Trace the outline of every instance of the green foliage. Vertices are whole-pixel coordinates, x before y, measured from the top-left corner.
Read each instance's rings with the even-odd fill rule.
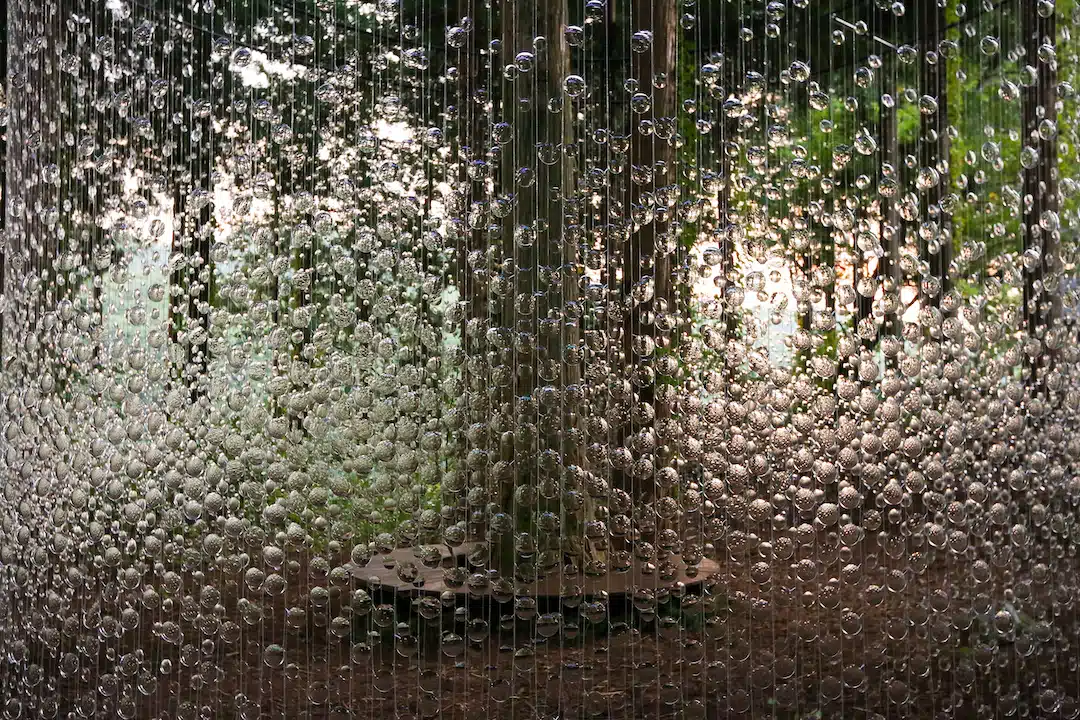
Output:
[[[901,103],[895,109],[897,116],[897,132],[898,142],[903,145],[910,145],[916,143],[919,137],[921,126],[921,115],[916,105],[909,103]]]
[[[1062,106],[1057,115],[1058,133],[1058,167],[1063,193],[1063,201],[1059,209],[1063,228],[1062,246],[1074,250],[1078,241],[1074,229],[1080,221],[1080,193],[1075,189],[1080,177],[1080,126],[1075,97],[1070,97],[1062,102]],[[1059,71],[1059,80],[1075,88],[1080,80],[1080,73],[1077,68],[1080,63],[1080,44],[1074,34],[1074,30],[1080,17],[1080,4],[1075,0],[1058,0],[1055,11],[1058,17],[1058,35],[1056,47]]]

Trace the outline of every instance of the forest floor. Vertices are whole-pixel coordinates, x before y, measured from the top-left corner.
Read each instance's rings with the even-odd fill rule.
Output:
[[[562,612],[556,632],[547,639],[535,619],[508,619],[513,603],[458,596],[458,609],[419,615],[413,592],[374,593],[372,611],[354,619],[340,637],[329,629],[356,581],[331,591],[324,606],[313,606],[302,582],[291,582],[281,596],[265,597],[256,620],[233,600],[225,617],[202,628],[193,617],[180,643],[168,644],[152,634],[153,612],[139,631],[145,666],[157,680],[144,683],[120,717],[176,719],[237,718],[387,719],[392,718],[502,719],[789,718],[793,720],[1017,717],[1075,717],[1080,674],[1077,668],[1077,617],[1058,618],[1053,625],[1062,632],[1030,651],[1013,637],[992,637],[976,610],[985,595],[1001,594],[1001,578],[991,579],[982,594],[972,587],[965,562],[950,556],[916,573],[903,560],[879,566],[872,558],[838,560],[818,577],[804,566],[761,584],[746,563],[720,561],[708,579],[691,585],[681,601],[660,593],[655,607],[641,595],[611,595],[607,620],[592,622],[583,617],[585,608],[555,597],[538,598],[537,613]],[[87,706],[93,674],[59,683],[60,717],[117,717],[118,701],[99,692]],[[159,674],[159,658],[175,658],[170,673]],[[46,676],[57,676],[55,660],[44,660]],[[207,632],[233,622],[231,633]]]

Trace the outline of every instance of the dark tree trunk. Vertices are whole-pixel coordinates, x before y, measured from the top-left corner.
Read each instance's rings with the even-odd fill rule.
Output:
[[[903,244],[904,223],[896,204],[896,196],[879,195],[879,214],[878,239],[882,254],[873,273],[876,284],[881,290],[881,297],[885,310],[885,321],[880,329],[883,335],[900,337],[902,312],[900,291],[903,281],[900,265],[900,249]],[[880,138],[879,146],[882,177],[888,171],[896,184],[896,194],[900,194],[900,145],[896,109],[880,105],[878,113],[878,123]],[[858,322],[873,316],[874,298],[858,294]],[[894,87],[890,86],[885,91],[895,96]],[[867,267],[861,262],[855,262],[858,268]]]
[[[547,423],[540,411],[538,393],[545,384],[577,381],[572,367],[563,377],[565,343],[575,341],[577,328],[561,322],[566,302],[577,294],[573,282],[558,282],[552,287],[550,269],[563,267],[563,197],[573,189],[571,110],[561,88],[570,70],[570,55],[562,32],[569,19],[565,2],[537,3],[531,8],[516,2],[503,2],[499,13],[501,50],[495,64],[501,110],[489,146],[483,142],[490,130],[485,126],[472,126],[469,141],[486,154],[497,147],[498,155],[489,160],[494,163],[496,204],[508,203],[509,212],[499,220],[499,236],[488,272],[485,304],[470,307],[470,316],[487,319],[487,326],[497,333],[492,346],[477,337],[477,348],[486,346],[483,362],[493,364],[497,375],[510,373],[508,387],[486,380],[484,390],[491,404],[489,423],[499,414],[519,429],[517,433],[492,433],[490,450],[496,473],[486,484],[499,512],[509,515],[515,531],[527,531],[531,524],[541,480],[537,457],[540,450],[562,451],[562,417]],[[503,577],[510,577],[516,568],[512,532],[493,538],[492,561]],[[555,319],[558,329],[550,339],[540,336],[540,320],[546,317]],[[555,378],[540,370],[546,360],[558,362],[560,377]],[[519,68],[513,81],[501,77],[503,68],[513,63]],[[532,53],[532,60],[515,60],[522,53]],[[491,241],[480,237],[481,246],[486,252]],[[541,144],[556,154],[537,152]]]
[[[632,214],[629,242],[621,256],[622,266],[621,298],[624,304],[622,325],[623,377],[640,365],[635,348],[635,338],[652,337],[658,350],[673,350],[674,337],[655,323],[658,316],[677,314],[677,292],[672,277],[675,245],[668,236],[673,211],[662,205],[656,191],[676,183],[674,142],[670,134],[677,130],[677,70],[675,41],[678,31],[677,3],[662,3],[649,0],[631,0],[632,32],[652,31],[651,45],[643,52],[631,52],[629,71],[638,82],[638,91],[651,97],[651,109],[647,114],[630,116],[630,165],[629,210]],[[649,503],[655,498],[655,477],[633,478],[629,467],[615,474],[615,484],[635,496],[635,503]],[[654,426],[670,414],[671,409],[664,401],[656,405],[656,386],[661,381],[659,377],[652,384],[641,388],[627,409],[632,416],[634,404],[655,405]],[[628,419],[616,434],[617,446],[624,446],[631,435],[644,429]],[[653,119],[654,131],[649,136],[639,132],[639,122],[646,118]],[[652,297],[643,301],[635,301],[635,293],[643,290],[651,277]],[[653,464],[657,469],[667,461],[659,452]],[[634,182],[633,176],[645,171],[645,182]],[[662,439],[657,449],[669,449]],[[660,72],[667,76],[658,84]]]
[[[898,210],[896,197],[881,196],[879,238],[883,254],[879,259],[876,274],[882,289],[882,295],[885,306],[885,317],[883,332],[888,335],[899,336],[901,332],[901,318],[903,311],[900,298],[900,292],[903,282],[900,264],[900,249],[903,244],[904,224]],[[896,108],[880,108],[880,147],[883,169],[886,164],[890,168],[899,194],[899,184],[901,171],[898,130],[898,120]],[[860,302],[860,317],[869,315],[872,298],[867,298],[866,307]]]
[[[735,228],[730,222],[728,213],[733,203],[733,171],[735,167],[735,160],[727,155],[726,143],[733,140],[736,133],[735,123],[731,122],[720,112],[720,154],[722,166],[723,180],[718,199],[719,228],[722,233],[720,272],[724,280],[723,288],[726,293],[735,276],[735,245],[734,234]],[[725,341],[737,339],[740,325],[740,308],[730,306],[725,300],[724,307]],[[733,363],[725,362],[725,378],[728,383],[735,383],[735,368]]]
[[[212,208],[209,198],[197,208],[191,204],[198,190],[212,194],[213,187],[203,187],[204,182],[209,183],[214,163],[214,152],[194,145],[191,138],[192,129],[206,122],[195,115],[195,102],[207,98],[207,87],[204,82],[211,59],[211,35],[191,12],[184,23],[192,34],[190,42],[179,42],[177,47],[191,47],[188,57],[173,53],[168,77],[177,78],[185,77],[181,70],[184,63],[190,63],[194,71],[172,92],[173,111],[182,117],[181,125],[173,128],[173,152],[167,160],[173,179],[173,229],[171,257],[180,256],[184,259],[170,273],[169,324],[169,345],[182,344],[183,360],[176,372],[175,381],[193,399],[204,394],[203,386],[209,359],[209,314],[207,310],[212,272],[210,253],[212,238],[210,227]],[[184,33],[184,27],[178,23],[169,32]],[[192,336],[202,338],[193,343]],[[204,133],[204,143],[210,141]]]
[[[1037,357],[1024,356],[1031,373],[1030,382],[1041,388],[1051,361],[1045,343],[1046,333],[1061,315],[1060,295],[1046,290],[1046,284],[1056,272],[1059,261],[1060,232],[1050,219],[1058,212],[1057,184],[1055,176],[1057,148],[1056,135],[1042,136],[1038,129],[1044,120],[1056,123],[1056,65],[1038,59],[1039,48],[1045,42],[1056,43],[1056,12],[1042,18],[1035,3],[1022,3],[1020,12],[1025,55],[1023,63],[1036,69],[1036,82],[1024,88],[1022,99],[1022,143],[1038,150],[1038,161],[1033,167],[1023,170],[1023,248],[1025,253],[1038,252],[1039,261],[1025,273],[1023,293],[1025,330],[1030,337],[1038,337],[1043,344]]]
[[[949,229],[949,217],[941,207],[941,202],[949,190],[949,158],[947,78],[947,61],[939,52],[939,46],[946,37],[946,17],[944,5],[937,0],[922,0],[918,8],[917,38],[920,55],[920,93],[935,100],[937,104],[937,112],[921,114],[920,169],[933,168],[939,173],[939,181],[926,191],[924,197],[927,219],[938,226],[936,239],[928,241],[923,248],[924,260],[928,263],[930,276],[940,281],[940,289],[927,299],[935,306],[940,306],[941,299],[950,290],[949,268],[952,261],[952,241]]]

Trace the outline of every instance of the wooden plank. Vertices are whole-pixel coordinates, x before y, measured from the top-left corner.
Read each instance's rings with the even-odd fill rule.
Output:
[[[363,567],[351,562],[346,564],[349,573],[363,584],[387,590],[400,591],[423,591],[427,593],[440,593],[446,589],[444,578],[446,569],[463,566],[468,555],[477,547],[477,543],[467,543],[453,549],[443,545],[426,545],[410,548],[397,549],[386,555],[376,555]],[[422,560],[423,552],[429,548],[437,548],[440,553],[439,564],[432,568]]]
[[[398,549],[388,555],[376,556],[364,567],[347,564],[351,575],[369,588],[422,595],[438,595],[448,589],[461,596],[483,597],[491,593],[490,587],[479,590],[469,586],[468,578],[482,571],[467,566],[467,555],[480,546],[474,543],[458,547],[452,555],[445,546],[439,547],[442,555],[439,566],[429,567],[420,560],[414,548]],[[718,571],[719,567],[713,560],[703,559],[692,574],[677,555],[661,563],[648,563],[636,561],[627,572],[612,572],[599,576],[553,574],[542,578],[533,583],[515,583],[514,592],[515,596],[554,597],[576,594],[585,597],[632,594],[639,589],[654,590],[674,587],[678,582],[691,588]],[[454,570],[464,582],[461,586],[447,581],[447,570]]]
[[[534,597],[545,597],[564,596],[570,593],[591,597],[606,593],[610,596],[632,594],[639,589],[652,590],[674,587],[679,582],[689,587],[702,582],[720,569],[716,562],[704,558],[696,567],[696,572],[692,578],[688,573],[686,564],[677,555],[662,563],[649,563],[635,561],[630,570],[625,572],[613,572],[596,577],[582,575],[572,576],[555,575],[546,577],[534,584],[519,584],[516,594]],[[662,570],[661,566],[670,562],[671,566]]]

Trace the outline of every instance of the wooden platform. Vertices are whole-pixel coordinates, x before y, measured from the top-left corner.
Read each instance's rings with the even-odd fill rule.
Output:
[[[478,544],[470,543],[453,549],[440,545],[441,558],[437,567],[428,567],[420,559],[415,548],[398,549],[387,555],[377,555],[365,566],[359,567],[350,563],[346,566],[353,577],[362,584],[381,591],[420,595],[439,595],[448,589],[462,596],[481,597],[491,593],[490,589],[470,588],[467,578],[474,572],[468,568],[468,555],[478,548]],[[631,594],[639,588],[652,590],[672,586],[678,582],[691,589],[718,571],[718,564],[706,558],[698,564],[692,578],[678,555],[669,559],[673,566],[665,574],[660,571],[660,564],[635,561],[630,570],[625,572],[612,572],[599,576],[552,574],[531,583],[517,583],[513,590],[516,596],[557,597],[571,594],[590,597],[605,593],[609,595]],[[448,571],[467,581],[462,587],[452,587],[446,583]]]
[[[345,565],[352,576],[364,584],[386,590],[406,592],[419,592],[425,594],[439,594],[447,588],[444,581],[446,569],[465,566],[468,555],[476,549],[477,543],[467,543],[452,549],[445,545],[433,546],[438,548],[441,554],[440,564],[435,567],[427,567],[418,555],[418,548],[406,548],[395,550],[387,555],[374,555],[366,566],[359,567],[350,562]]]

